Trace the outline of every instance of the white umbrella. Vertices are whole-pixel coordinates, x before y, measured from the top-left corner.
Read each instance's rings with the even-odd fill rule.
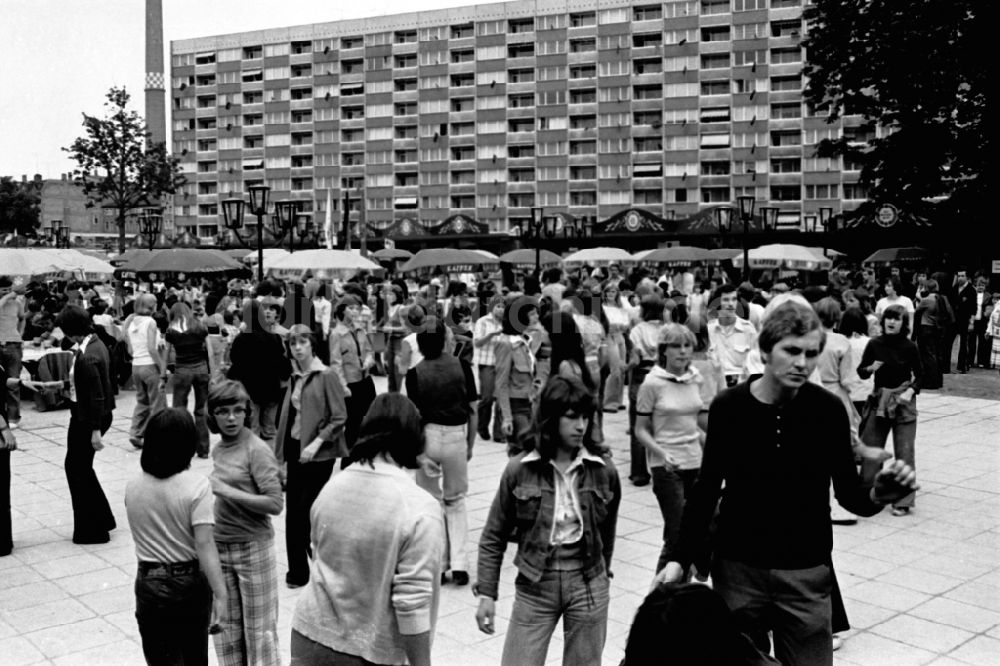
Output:
[[[632,261],[638,263],[642,261],[645,257],[656,250],[656,248],[638,251],[632,255]]]
[[[114,271],[114,267],[108,262],[73,249],[46,249],[45,251],[55,258],[56,264],[64,269],[78,274],[78,276],[85,280],[101,281],[110,278]]]
[[[21,284],[33,278],[39,278],[46,279],[56,277],[65,270],[59,266],[55,257],[43,249],[19,248],[0,248],[0,272],[11,277],[16,284]]]
[[[286,250],[282,248],[263,248],[264,269],[268,269],[272,267],[276,261],[288,256],[290,253]],[[251,266],[256,266],[258,259],[258,254],[256,250],[250,250],[247,254],[240,258],[241,261]]]
[[[585,264],[593,266],[606,265],[613,263],[627,263],[631,264],[634,261],[633,256],[624,250],[618,248],[604,247],[598,247],[584,249],[571,254],[564,258],[563,263],[567,266]]]
[[[288,254],[275,260],[269,264],[265,256],[265,264],[271,270],[280,275],[301,276],[306,272],[310,272],[314,275],[319,276],[335,273],[355,272],[359,270],[380,270],[380,266],[357,253],[351,251],[331,249],[311,249]]]
[[[771,244],[752,249],[748,252],[750,268],[783,268],[795,270],[828,270],[832,265],[832,260],[816,254],[809,248],[803,246],[787,244]],[[734,268],[743,268],[743,255],[741,254],[732,258]]]

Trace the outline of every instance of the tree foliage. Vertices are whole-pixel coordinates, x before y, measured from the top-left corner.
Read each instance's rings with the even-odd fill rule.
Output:
[[[102,118],[83,114],[84,136],[77,138],[66,150],[78,165],[73,174],[75,182],[81,187],[88,200],[88,207],[98,206],[115,210],[119,236],[119,252],[125,250],[125,225],[129,211],[147,206],[156,205],[164,195],[172,194],[187,181],[180,171],[178,159],[168,154],[164,142],[150,142],[145,123],[138,113],[127,108],[130,96],[125,89],[112,87],[106,95],[106,115]]]
[[[0,177],[0,234],[7,234],[13,232],[25,236],[35,236],[40,222],[40,201],[41,181],[18,182],[11,177]]]
[[[858,132],[866,141],[849,136],[819,143],[819,156],[840,156],[861,164],[861,180],[868,190],[868,201],[857,210],[859,219],[870,215],[881,203],[894,203],[906,217],[931,221],[963,219],[967,221],[984,220],[987,206],[985,169],[989,142],[985,127],[987,68],[986,4],[972,0],[817,0],[805,13],[809,26],[806,50],[807,101],[818,111],[829,111],[831,122],[847,114],[862,116]]]

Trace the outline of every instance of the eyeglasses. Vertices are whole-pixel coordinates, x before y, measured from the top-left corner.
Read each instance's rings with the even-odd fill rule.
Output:
[[[217,418],[230,418],[241,419],[245,417],[247,411],[245,407],[239,406],[234,406],[232,407],[223,407],[213,410],[212,414]]]

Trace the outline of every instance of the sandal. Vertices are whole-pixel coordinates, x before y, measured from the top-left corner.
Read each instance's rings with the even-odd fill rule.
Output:
[[[892,515],[898,517],[907,516],[910,512],[910,507],[896,507],[892,509]]]

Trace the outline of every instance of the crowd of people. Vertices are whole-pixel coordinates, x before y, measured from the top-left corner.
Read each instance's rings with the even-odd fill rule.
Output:
[[[843,510],[832,519],[848,525],[889,505],[898,517],[914,511],[917,395],[940,385],[959,337],[958,370],[1000,366],[1000,310],[983,277],[958,270],[954,277],[834,269],[826,286],[799,286],[792,275],[770,274],[736,284],[721,269],[687,268],[660,274],[611,266],[527,275],[504,269],[500,280],[452,281],[444,271],[418,282],[359,276],[347,282],[210,280],[143,285],[127,298],[110,302],[85,284],[57,295],[39,285],[16,289],[0,277],[0,336],[7,379],[0,423],[0,485],[9,488],[9,459],[19,415],[19,344],[43,338],[73,352],[66,468],[74,515],[74,543],[107,543],[116,521],[93,468],[122,386],[132,385],[137,397],[128,440],[140,453],[141,470],[126,488],[125,503],[137,554],[136,617],[149,664],[205,663],[211,634],[220,664],[278,664],[278,567],[272,517],[285,513],[286,586],[300,589],[290,635],[293,664],[428,664],[441,584],[475,585],[478,628],[494,634],[500,570],[508,543],[516,543],[515,601],[506,632],[503,665],[544,665],[555,625],[562,619],[564,664],[602,663],[621,487],[602,415],[628,409],[628,481],[650,487],[663,519],[662,549],[649,568],[655,588],[637,616],[623,664],[646,664],[642,649],[658,631],[680,636],[690,663],[704,663],[690,633],[660,626],[668,618],[715,617],[722,637],[709,647],[739,663],[831,663],[837,633],[848,626],[832,563],[831,497]],[[468,538],[469,463],[479,442],[502,443],[509,456],[477,547]],[[0,556],[12,550],[8,500],[0,509]],[[195,456],[212,459],[208,478],[189,468]],[[375,374],[387,376],[388,393],[376,395]],[[714,592],[686,581],[711,577]],[[894,457],[884,451],[891,433]]]

